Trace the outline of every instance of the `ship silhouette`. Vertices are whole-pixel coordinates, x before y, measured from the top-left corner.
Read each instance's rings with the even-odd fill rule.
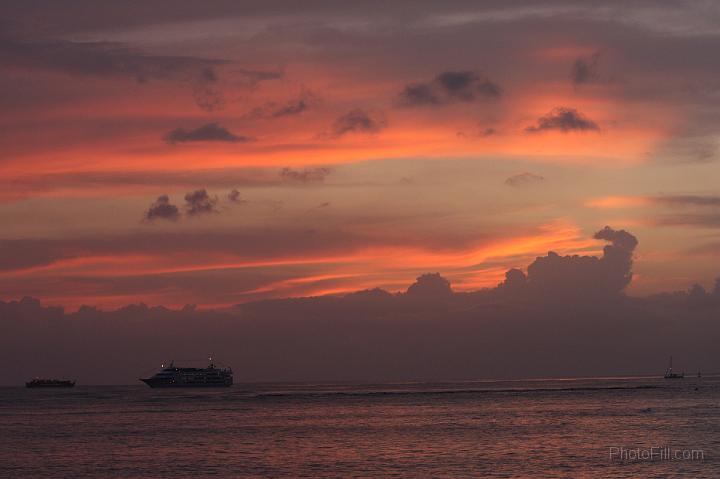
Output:
[[[149,378],[140,378],[140,380],[152,388],[207,387],[228,387],[233,385],[233,373],[231,368],[227,367],[216,367],[211,359],[209,364],[206,368],[184,367],[177,367],[172,360],[167,367],[163,364],[161,370]]]
[[[665,372],[664,377],[666,379],[683,379],[684,377],[684,372],[679,373],[673,372],[672,363],[672,356],[670,356],[669,365]]]

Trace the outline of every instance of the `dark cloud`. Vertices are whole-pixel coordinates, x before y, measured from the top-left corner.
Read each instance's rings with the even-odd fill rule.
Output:
[[[603,256],[599,258],[594,256],[561,256],[554,252],[549,252],[547,256],[539,257],[528,266],[526,280],[522,279],[517,271],[508,272],[504,287],[516,292],[520,289],[533,297],[562,298],[567,301],[612,297],[622,292],[632,281],[632,263],[633,253],[638,243],[634,236],[624,230],[615,230],[607,226],[595,234],[594,238],[611,242],[603,248]]]
[[[217,123],[209,123],[194,129],[190,129],[178,128],[167,133],[164,138],[167,143],[172,144],[192,142],[210,141],[217,142],[231,142],[235,143],[242,142],[247,142],[253,140],[249,137],[236,135]]]
[[[578,85],[590,83],[600,80],[599,69],[600,52],[597,52],[589,57],[585,57],[576,59],[571,69],[570,77],[573,84]]]
[[[241,199],[240,192],[236,189],[232,189],[228,194],[228,200],[231,202],[236,203],[240,203],[244,201]]]
[[[0,34],[0,60],[3,68],[21,69],[33,71],[43,70],[70,75],[79,75],[111,78],[116,77],[128,77],[142,83],[152,80],[168,80],[186,82],[192,85],[193,96],[198,106],[207,111],[217,110],[224,106],[225,100],[217,85],[218,79],[216,68],[227,64],[228,60],[187,56],[155,55],[117,43],[103,42],[77,42],[62,40],[48,40],[41,42],[19,41]]]
[[[505,180],[505,184],[509,186],[516,187],[526,186],[541,183],[547,180],[542,176],[528,172],[524,172],[522,173],[516,174],[509,177]]]
[[[477,72],[471,71],[448,71],[439,74],[430,82],[419,82],[406,85],[400,95],[400,104],[404,106],[418,106],[435,105],[457,101],[464,102],[470,102],[482,99],[496,99],[502,95],[502,89],[496,84]]]
[[[598,125],[574,108],[557,107],[544,116],[539,118],[536,125],[526,127],[525,132],[533,133],[554,130],[563,132],[578,131],[597,131],[600,129]]]
[[[185,194],[185,209],[188,215],[197,215],[211,213],[217,213],[216,205],[218,201],[217,197],[211,197],[204,188]]]
[[[175,205],[171,204],[168,195],[160,195],[157,199],[150,207],[145,214],[145,218],[150,221],[157,219],[166,219],[176,221],[179,217],[179,210]]]
[[[372,114],[360,109],[354,109],[338,118],[331,127],[330,137],[339,137],[349,133],[357,133],[370,134],[378,132],[387,126],[386,121],[381,113],[374,113]]]
[[[13,364],[2,377],[2,385],[20,385],[39,371],[60,377],[70,369],[81,384],[132,384],[142,372],[158,360],[158,344],[168,344],[188,357],[205,357],[208,350],[232,367],[243,366],[243,382],[333,380],[367,382],[413,380],[435,381],[477,378],[577,377],[661,373],[667,353],[672,350],[678,369],[709,371],[720,359],[716,339],[720,331],[715,319],[720,311],[719,296],[700,290],[652,298],[552,308],[536,303],[520,304],[480,295],[457,294],[440,300],[391,294],[375,289],[341,297],[300,298],[252,303],[223,311],[132,304],[109,312],[86,307],[74,314],[31,298],[0,302],[0,321],[4,325],[0,343],[6,363]],[[28,343],[46,354],[27,354]]]
[[[302,183],[312,183],[323,182],[325,179],[332,171],[328,168],[323,167],[315,168],[307,168],[300,170],[298,170],[287,167],[281,170],[279,174],[282,180],[289,182]]]
[[[439,74],[435,80],[450,97],[456,98],[462,101],[473,101],[478,98],[482,97],[489,98],[497,98],[502,94],[499,86],[480,75],[471,71],[450,71]]]
[[[430,298],[436,299],[441,298],[447,298],[452,296],[453,292],[449,281],[438,273],[427,273],[418,277],[414,283],[408,287],[406,294],[411,297]]]
[[[349,294],[256,301],[214,311],[185,306],[166,307],[131,304],[108,312],[86,306],[72,314],[29,297],[13,301],[0,301],[0,320],[4,325],[0,345],[6,359],[16,365],[2,381],[19,384],[38,370],[54,372],[59,358],[71,365],[80,382],[84,384],[131,381],[157,357],[157,345],[165,342],[195,358],[210,349],[230,365],[246,364],[247,381],[278,381],[344,378],[348,380],[449,379],[461,377],[536,377],[658,373],[658,359],[672,349],[678,361],[705,370],[720,361],[716,338],[720,332],[716,319],[720,311],[720,280],[710,290],[695,284],[687,290],[633,299],[619,294],[629,280],[630,262],[637,240],[628,232],[604,228],[594,236],[610,242],[602,257],[547,255],[531,264],[527,276],[517,268],[509,270],[501,286],[473,292],[453,292],[450,283],[438,274],[424,274],[403,293],[391,293],[377,288]],[[152,283],[132,277],[122,284],[119,277],[113,285],[118,288],[133,285],[139,295],[148,289],[191,284],[211,290],[228,284],[234,289],[255,287],[234,272],[211,281],[205,272],[202,281],[190,273],[154,275]],[[248,245],[195,233],[196,247],[232,245],[243,253]],[[184,235],[155,235],[141,243],[154,251],[164,251],[175,237],[181,241]],[[27,355],[27,343],[50,355]],[[312,240],[320,252],[327,244]],[[240,338],[254,338],[238,347]],[[127,357],[128,347],[134,351],[131,359]]]
[[[274,119],[298,115],[303,113],[310,109],[313,101],[309,96],[303,97],[291,100],[285,103],[269,102],[252,110],[243,117],[253,119]]]
[[[406,106],[435,105],[441,103],[440,97],[433,85],[422,83],[407,84],[401,93],[401,103]]]

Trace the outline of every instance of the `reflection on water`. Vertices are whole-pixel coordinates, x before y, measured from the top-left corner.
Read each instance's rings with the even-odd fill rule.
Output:
[[[259,477],[418,476],[468,477],[681,477],[720,478],[720,377],[672,381],[649,378],[615,378],[603,379],[354,385],[350,384],[240,384],[225,390],[155,390],[143,387],[77,387],[71,390],[31,390],[0,387],[0,477]],[[610,457],[610,448],[647,449],[655,447],[703,451],[704,460],[619,459]]]

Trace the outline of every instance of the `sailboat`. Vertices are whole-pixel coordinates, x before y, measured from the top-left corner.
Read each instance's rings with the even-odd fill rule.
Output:
[[[667,379],[680,379],[684,378],[684,372],[680,373],[673,372],[672,363],[672,356],[670,356],[669,366],[668,367],[665,373],[664,378]]]

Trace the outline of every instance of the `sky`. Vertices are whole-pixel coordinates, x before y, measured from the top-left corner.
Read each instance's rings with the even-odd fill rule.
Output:
[[[378,287],[393,293],[405,291],[421,274],[439,272],[458,294],[508,284],[507,270],[518,270],[532,285],[568,279],[611,286],[611,291],[637,298],[690,288],[696,282],[710,292],[720,271],[720,151],[720,56],[720,7],[714,2],[397,2],[190,1],[122,2],[4,1],[0,41],[0,300],[13,301],[28,296],[73,312],[85,304],[108,311],[139,302],[177,308],[190,303],[205,311],[269,299],[341,294]]]

